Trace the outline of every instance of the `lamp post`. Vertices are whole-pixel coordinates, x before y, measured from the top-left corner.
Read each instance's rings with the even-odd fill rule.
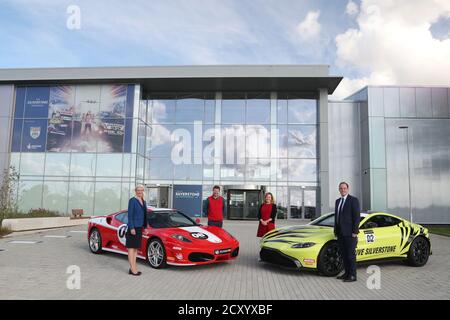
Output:
[[[408,180],[409,200],[410,218],[410,222],[413,222],[412,204],[411,199],[411,180],[410,163],[409,140],[409,127],[407,126],[399,126],[398,128],[401,130],[406,130],[407,140],[407,160],[408,176]]]

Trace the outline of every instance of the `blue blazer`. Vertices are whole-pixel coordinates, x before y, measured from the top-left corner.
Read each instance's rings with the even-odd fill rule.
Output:
[[[139,201],[139,200],[134,197],[133,197],[129,199],[128,208],[128,221],[127,225],[129,230],[139,227],[144,227],[144,229],[147,225],[147,206],[145,200],[143,202],[143,208],[141,205]],[[145,207],[145,212],[144,210]]]
[[[335,219],[334,232],[336,236],[351,236],[353,232],[353,234],[359,234],[359,224],[361,219],[360,214],[360,205],[359,200],[355,197],[348,195],[343,208],[342,213],[339,217],[339,222],[337,219],[337,212],[340,200],[340,198],[337,199],[335,203]]]

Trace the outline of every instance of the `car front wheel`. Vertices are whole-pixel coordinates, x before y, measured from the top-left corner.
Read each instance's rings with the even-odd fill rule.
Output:
[[[426,264],[428,260],[430,253],[430,247],[429,243],[424,237],[420,236],[419,235],[412,243],[408,252],[408,255],[407,260],[409,265],[417,267],[420,267]]]
[[[154,238],[156,239],[151,239],[148,245],[147,250],[147,258],[148,262],[152,268],[159,269],[166,267],[167,263],[166,262],[166,254],[164,246],[161,240]]]
[[[321,274],[328,277],[335,276],[340,273],[343,268],[343,261],[341,253],[337,242],[330,242],[325,244],[320,252],[318,262],[318,269]]]

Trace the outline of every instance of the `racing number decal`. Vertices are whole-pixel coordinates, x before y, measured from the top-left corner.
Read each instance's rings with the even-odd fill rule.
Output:
[[[374,235],[373,231],[365,231],[365,236],[366,244],[370,244],[375,242],[375,233]]]
[[[126,240],[125,235],[127,231],[128,227],[127,224],[122,224],[117,230],[117,235],[119,240],[121,244],[126,245]]]
[[[199,239],[203,240],[208,239],[208,236],[206,234],[199,232],[193,232],[192,231],[191,236],[197,239]]]

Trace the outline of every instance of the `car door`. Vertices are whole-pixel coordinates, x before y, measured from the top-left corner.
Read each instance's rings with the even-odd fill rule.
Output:
[[[397,255],[399,249],[401,236],[400,229],[397,225],[401,221],[391,216],[380,214],[376,214],[367,220],[360,229],[360,232],[358,236],[358,242],[357,253],[358,261],[387,258],[392,257]]]
[[[112,249],[118,250],[122,252],[127,252],[127,250],[125,246],[126,243],[125,236],[127,229],[128,216],[127,212],[122,212],[118,214],[113,218],[112,225],[116,228],[116,232],[112,240],[112,246],[111,244]]]

